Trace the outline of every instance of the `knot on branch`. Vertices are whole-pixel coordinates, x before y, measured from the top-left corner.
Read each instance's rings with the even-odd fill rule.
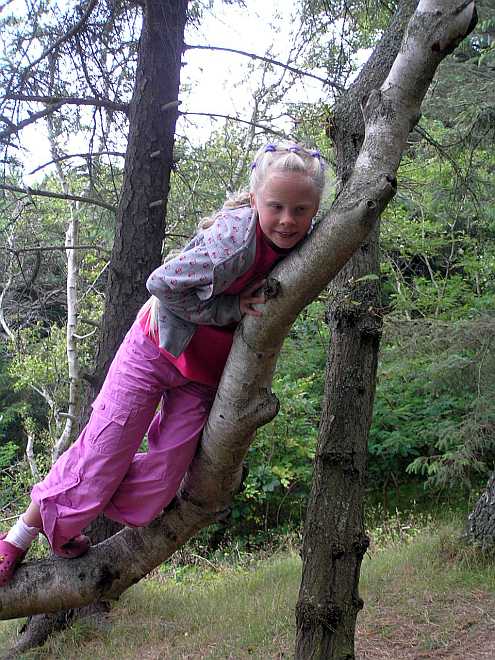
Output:
[[[237,425],[240,431],[247,433],[252,433],[257,428],[270,422],[278,413],[280,408],[280,404],[278,398],[272,391],[267,388],[260,388],[250,397],[240,399],[232,404],[237,414]]]
[[[386,96],[381,89],[373,89],[369,94],[364,96],[361,102],[361,107],[364,120],[367,128],[380,120],[380,123],[394,118],[397,111],[393,101]]]
[[[264,295],[267,300],[275,297],[280,294],[281,289],[281,285],[280,281],[270,276],[266,278],[265,284],[263,290]]]
[[[120,572],[114,569],[107,564],[103,564],[100,568],[96,584],[96,588],[99,593],[103,594],[111,590],[113,584],[116,580],[120,579]]]
[[[352,545],[353,553],[361,560],[366,553],[368,549],[370,544],[370,540],[368,536],[365,535],[360,538],[355,540]]]
[[[326,468],[338,469],[347,476],[354,479],[358,478],[360,474],[360,470],[356,464],[356,456],[354,451],[327,449],[323,448],[316,454],[315,461],[323,462]],[[364,388],[355,383],[346,383],[346,387],[354,390],[359,394]]]
[[[299,628],[307,630],[315,630],[321,627],[334,632],[341,621],[343,617],[343,610],[335,602],[328,600],[318,603],[308,598],[303,598],[298,603],[296,609],[296,616]]]

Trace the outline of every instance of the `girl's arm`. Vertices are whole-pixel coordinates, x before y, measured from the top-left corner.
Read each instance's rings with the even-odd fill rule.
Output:
[[[241,320],[240,295],[219,294],[212,297],[213,281],[213,264],[200,234],[180,255],[165,263],[154,271],[147,280],[147,288],[150,293],[158,298],[160,303],[180,318],[197,324],[216,325],[226,325]],[[220,282],[221,287],[226,289],[239,274],[235,274],[230,281]]]

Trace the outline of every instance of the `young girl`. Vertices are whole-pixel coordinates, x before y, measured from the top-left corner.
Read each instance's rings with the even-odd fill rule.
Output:
[[[117,352],[101,390],[93,405],[89,422],[76,442],[60,457],[44,480],[33,488],[29,507],[0,542],[0,586],[7,584],[34,539],[41,531],[48,539],[55,555],[74,558],[87,551],[91,542],[81,532],[99,514],[129,526],[145,526],[163,510],[174,497],[198,446],[232,342],[235,328],[243,315],[262,315],[253,305],[264,304],[264,296],[258,291],[271,268],[306,236],[319,205],[324,185],[324,166],[319,152],[288,144],[268,144],[257,153],[251,172],[249,196],[229,201],[211,221],[205,223],[179,256],[167,261],[152,273],[146,285],[153,297],[145,304]],[[148,440],[148,452],[136,453],[146,432]]]

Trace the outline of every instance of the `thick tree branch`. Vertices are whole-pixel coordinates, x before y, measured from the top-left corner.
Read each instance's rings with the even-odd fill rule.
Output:
[[[333,81],[299,69],[292,66],[265,56],[261,56],[253,53],[240,50],[223,47],[199,45],[186,45],[186,50],[189,49],[205,50],[234,53],[281,67],[298,75],[312,78],[339,91],[344,91],[345,88],[341,85]]]
[[[0,184],[0,190],[8,190],[8,191],[21,193],[32,196],[40,196],[65,200],[78,201],[99,206],[108,210],[115,212],[117,208],[112,205],[101,200],[76,195],[59,193],[29,187],[23,188],[14,186],[7,184]]]

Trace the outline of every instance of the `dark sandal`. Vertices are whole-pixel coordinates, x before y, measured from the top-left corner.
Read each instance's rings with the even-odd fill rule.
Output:
[[[6,532],[0,534],[0,587],[6,586],[11,580],[17,566],[24,558],[27,552],[4,540],[7,534]]]
[[[53,553],[60,557],[67,558],[75,558],[85,554],[89,550],[91,543],[88,536],[81,534],[71,539],[66,543],[58,547],[53,549]]]

